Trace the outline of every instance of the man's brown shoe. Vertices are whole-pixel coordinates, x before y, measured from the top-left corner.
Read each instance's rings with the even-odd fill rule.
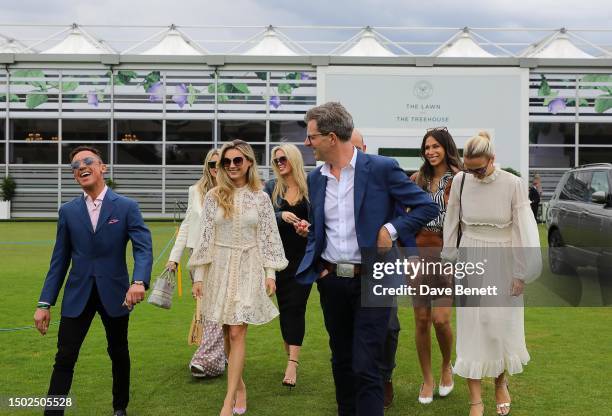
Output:
[[[384,382],[384,409],[388,409],[392,405],[394,397],[394,392],[393,385],[391,380]]]

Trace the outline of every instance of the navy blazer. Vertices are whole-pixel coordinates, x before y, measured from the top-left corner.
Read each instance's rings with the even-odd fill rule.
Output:
[[[377,246],[378,232],[384,224],[391,223],[404,241],[408,241],[425,225],[439,214],[439,207],[428,194],[410,180],[394,159],[382,156],[366,154],[358,150],[355,169],[354,186],[354,201],[357,241],[360,248],[373,248]],[[300,283],[309,284],[315,281],[319,275],[318,263],[326,244],[324,207],[327,178],[320,173],[322,165],[308,175],[308,185],[311,204],[310,217],[311,226],[305,255],[298,269],[296,278]],[[412,208],[409,213],[397,208],[399,206]]]
[[[80,196],[66,203],[60,208],[55,245],[50,264],[39,301],[55,305],[58,296],[70,264],[71,268],[65,285],[61,312],[61,316],[76,317],[81,314],[88,300],[95,280],[98,293],[105,310],[112,318],[124,315],[130,312],[122,306],[130,283],[126,260],[126,247],[129,239],[132,243],[134,262],[133,280],[142,280],[148,288],[153,260],[151,234],[144,222],[137,203],[108,189],[104,198],[96,229],[93,229],[84,198]]]

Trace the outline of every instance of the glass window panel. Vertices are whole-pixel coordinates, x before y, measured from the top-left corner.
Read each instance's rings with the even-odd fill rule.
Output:
[[[304,142],[303,141],[306,135],[306,124],[302,121],[270,121],[270,141]]]
[[[123,143],[117,143],[115,146],[115,164],[135,164],[156,165],[162,163],[162,153],[163,149],[161,144],[145,144]]]
[[[115,128],[116,140],[125,142],[144,141],[162,141],[162,120],[115,120]]]
[[[591,190],[591,194],[597,192],[603,192],[608,195],[609,191],[609,180],[607,171],[597,171],[593,173],[593,175],[590,186]]]
[[[105,163],[109,163],[109,144],[91,143],[72,143],[68,144],[62,143],[61,147],[62,159],[62,164],[69,164],[70,162],[69,156],[73,149],[79,146],[91,146],[99,150],[102,154],[102,158]]]
[[[17,164],[57,164],[58,157],[57,152],[57,143],[47,143],[32,142],[28,143],[10,143],[10,163]]]
[[[549,168],[567,168],[574,167],[575,153],[575,147],[530,147],[529,152],[529,166],[532,168],[542,167]]]
[[[172,144],[170,145],[166,145],[166,164],[171,165],[202,165],[207,153],[212,147],[212,145],[178,144]]]
[[[591,172],[573,172],[568,178],[563,188],[559,197],[564,200],[570,200],[588,202],[589,198],[588,186],[591,176]]]
[[[580,165],[594,163],[612,163],[612,147],[580,147],[578,155]]]
[[[575,144],[575,123],[535,123],[531,122],[529,129],[529,142],[532,144]]]
[[[213,120],[166,120],[166,141],[213,141]]]
[[[612,144],[612,123],[581,123],[579,126],[579,144],[598,144],[607,145]]]
[[[108,141],[110,137],[110,120],[90,119],[62,119],[62,140],[81,141]]]
[[[230,141],[234,139],[241,139],[248,142],[263,142],[266,138],[266,122],[263,120],[221,120],[219,123],[219,141]]]
[[[9,133],[9,139],[12,140],[37,141],[58,141],[58,119],[13,119],[11,122],[11,130]]]

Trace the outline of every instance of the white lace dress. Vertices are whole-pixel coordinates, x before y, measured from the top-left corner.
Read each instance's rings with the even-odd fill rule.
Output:
[[[462,236],[460,244],[461,250],[456,249],[459,220],[459,190],[463,172],[458,173],[453,181],[444,226],[444,247],[442,253],[443,259],[466,261],[480,261],[486,258],[488,262],[480,285],[496,285],[500,292],[510,294],[513,278],[519,278],[527,283],[539,276],[542,267],[538,229],[530,205],[527,188],[522,179],[497,168],[491,175],[480,180],[469,174],[466,175],[462,196]],[[478,307],[457,307],[457,318],[456,360],[452,370],[463,378],[479,379],[486,377],[498,377],[505,369],[510,375],[523,372],[523,367],[530,359],[525,342],[523,297],[506,297],[501,304],[499,297],[491,300],[489,306],[485,297]]]
[[[284,269],[287,264],[272,205],[269,196],[262,191],[252,191],[246,186],[236,190],[234,196],[234,215],[230,218],[225,218],[224,213],[213,194],[214,190],[208,192],[203,205],[204,209],[201,219],[201,234],[189,262],[189,267],[193,269],[195,281],[203,281],[203,319],[229,325],[250,324],[261,324],[269,322],[280,313],[266,292],[265,277],[275,278],[275,272]]]

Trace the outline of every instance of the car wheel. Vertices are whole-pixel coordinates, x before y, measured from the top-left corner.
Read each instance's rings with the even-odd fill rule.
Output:
[[[548,254],[549,266],[552,273],[557,274],[574,275],[576,272],[575,268],[563,260],[566,254],[565,252],[564,243],[560,233],[558,230],[553,230],[550,234],[548,240],[549,245]]]

